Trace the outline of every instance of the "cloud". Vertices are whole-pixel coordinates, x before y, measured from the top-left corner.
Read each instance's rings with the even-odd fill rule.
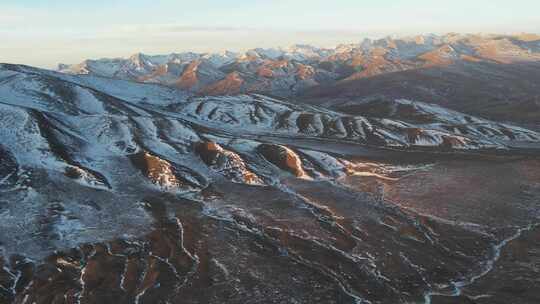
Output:
[[[150,33],[156,32],[163,33],[181,33],[204,32],[227,32],[250,31],[255,29],[227,26],[206,26],[188,25],[166,24],[155,24],[153,25],[124,25],[118,27],[118,31],[126,33],[141,33],[139,32]]]
[[[29,12],[24,10],[12,9],[4,9],[0,7],[0,25],[10,27],[14,27],[22,25],[30,18],[35,17],[35,12]]]

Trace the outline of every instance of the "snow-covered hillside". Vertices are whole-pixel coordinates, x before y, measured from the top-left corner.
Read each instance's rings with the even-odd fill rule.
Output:
[[[230,294],[230,303],[243,303],[248,298],[260,298],[260,303],[297,298],[298,303],[408,303],[421,301],[439,293],[448,293],[450,282],[460,282],[459,288],[491,267],[500,249],[511,236],[527,232],[525,224],[536,208],[519,209],[511,218],[517,226],[463,224],[458,220],[427,216],[410,208],[391,207],[378,187],[386,187],[415,172],[425,172],[435,165],[426,162],[441,159],[512,159],[539,155],[540,133],[456,112],[434,105],[402,99],[381,105],[381,110],[351,115],[293,101],[252,94],[233,96],[201,96],[166,86],[87,75],[73,75],[17,65],[0,64],[0,303],[111,303],[178,303],[186,301],[212,304]],[[513,179],[508,187],[528,189],[529,196],[535,198],[534,173],[520,167],[509,173],[526,175],[521,185]],[[146,58],[142,55],[132,59],[134,71],[169,62],[170,58]],[[318,57],[310,48],[299,46],[292,53]],[[421,157],[423,161],[405,165],[389,163]],[[109,77],[115,73],[107,62],[99,68]],[[483,186],[498,190],[479,176]],[[382,183],[368,191],[374,181]]]

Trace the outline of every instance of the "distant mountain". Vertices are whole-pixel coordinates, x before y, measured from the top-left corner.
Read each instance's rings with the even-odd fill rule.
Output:
[[[76,65],[59,64],[59,71],[71,74],[87,74],[148,83],[156,83],[187,90],[200,95],[230,95],[250,93],[259,93],[281,97],[297,96],[305,102],[334,107],[346,100],[349,104],[379,97],[416,99],[441,105],[476,115],[524,123],[537,121],[540,116],[540,108],[537,98],[540,92],[537,80],[540,74],[540,36],[528,34],[516,35],[486,35],[448,34],[443,36],[427,35],[403,38],[366,39],[358,44],[341,45],[331,49],[300,45],[282,49],[255,49],[242,53],[227,52],[212,54],[185,53],[154,56],[136,54],[127,59],[110,59],[88,60]]]
[[[154,56],[136,54],[127,59],[110,59],[88,60],[76,65],[59,64],[59,71],[71,74],[85,74],[151,83],[157,83],[188,90],[203,94],[221,95],[237,93],[264,92],[282,96],[288,96],[301,89],[323,82],[325,83],[339,77],[336,73],[315,67],[313,63],[328,56],[331,51],[298,44],[288,49],[254,49],[242,54],[230,52],[207,54],[186,53]],[[232,85],[229,80],[233,77],[237,79]]]
[[[285,96],[290,96],[308,87],[364,78],[401,71],[449,65],[461,62],[476,63],[481,62],[503,64],[536,61],[540,60],[540,37],[530,36],[469,35],[449,34],[444,36],[428,35],[405,38],[387,38],[376,40],[366,39],[359,44],[341,45],[332,49],[323,49],[305,45],[298,45],[284,49],[266,49],[258,48],[242,53],[227,52],[212,54],[185,53],[153,56],[141,54],[136,54],[127,59],[110,59],[88,60],[76,65],[59,64],[59,71],[72,74],[85,74],[176,86],[196,92],[203,93],[207,87],[225,79],[233,72],[244,81],[239,93],[257,92]]]

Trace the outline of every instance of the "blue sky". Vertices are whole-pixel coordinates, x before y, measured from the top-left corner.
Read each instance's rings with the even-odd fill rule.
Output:
[[[241,50],[254,47],[286,46],[295,43],[308,43],[324,46],[360,41],[364,37],[377,37],[387,35],[407,35],[419,33],[470,32],[510,33],[515,32],[540,32],[540,0],[455,0],[451,1],[421,0],[325,0],[223,0],[217,1],[119,0],[70,1],[66,0],[0,0],[0,62],[10,62],[23,63],[45,67],[53,67],[59,62],[78,62],[86,58],[127,56],[135,52],[158,53],[178,52],[187,50],[204,51]]]

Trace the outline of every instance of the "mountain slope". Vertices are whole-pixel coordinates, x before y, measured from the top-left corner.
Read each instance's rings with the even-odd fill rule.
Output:
[[[278,303],[292,300],[302,303],[405,303],[490,292],[489,288],[475,286],[500,258],[500,250],[513,239],[528,236],[538,222],[540,190],[537,186],[540,133],[467,115],[425,103],[396,99],[376,111],[349,115],[319,107],[257,95],[200,97],[171,87],[89,76],[75,76],[23,66],[2,64],[0,72],[0,301],[8,303],[34,302],[101,303],[155,303],[159,302],[226,303]],[[472,204],[470,211],[453,209],[450,204],[432,211],[409,205],[409,183],[425,175],[453,169],[456,179],[446,181],[462,192],[463,204],[487,193],[519,193],[519,203],[509,205],[508,200],[492,200],[491,205],[507,217],[502,220],[494,214],[482,218],[474,217],[483,210]],[[458,180],[476,166],[491,172],[473,175],[482,187],[469,189]],[[444,189],[434,178],[429,187]],[[433,202],[426,193],[421,202]],[[530,266],[531,278],[538,273]],[[501,174],[494,184],[493,174]]]
[[[327,107],[338,111],[342,104],[352,105],[375,99],[388,99],[403,98],[426,101],[459,111],[492,119],[510,121],[517,123],[537,123],[540,113],[537,97],[540,93],[540,89],[536,84],[536,80],[540,75],[540,64],[535,62],[508,64],[480,63],[469,63],[465,62],[442,67],[433,66],[425,68],[380,75],[375,77],[349,80],[331,85],[315,87],[302,93],[298,98],[304,102]]]

